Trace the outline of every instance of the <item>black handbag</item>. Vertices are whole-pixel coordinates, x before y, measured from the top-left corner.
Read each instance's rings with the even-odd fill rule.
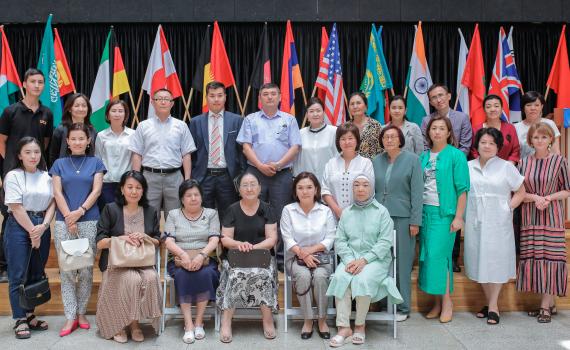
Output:
[[[40,279],[28,282],[30,271],[30,263],[33,254],[37,257],[38,267],[41,263],[40,261],[39,250],[31,247],[26,268],[26,275],[23,282],[19,287],[19,304],[23,309],[30,310],[49,301],[51,298],[51,294],[48,279],[44,270]]]
[[[270,250],[266,249],[254,249],[248,252],[242,252],[237,249],[230,249],[228,252],[227,257],[230,267],[235,268],[269,268],[271,261],[271,254]]]
[[[331,260],[331,254],[328,252],[317,252],[312,255],[318,260],[317,266],[319,266],[323,265],[330,264]],[[306,266],[304,260],[298,257],[296,257],[297,263],[298,265],[302,266]]]

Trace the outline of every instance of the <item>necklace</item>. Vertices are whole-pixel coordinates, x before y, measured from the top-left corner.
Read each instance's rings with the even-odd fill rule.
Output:
[[[184,217],[189,221],[194,222],[198,220],[202,215],[204,211],[204,209],[202,208],[199,215],[194,218],[194,217],[187,216],[185,212],[181,207],[180,209]]]
[[[326,125],[324,122],[323,125],[317,128],[311,128],[310,126],[309,130],[310,132],[315,133],[319,133],[321,131],[325,129]]]
[[[79,174],[82,167],[86,158],[86,156],[84,156],[82,161],[78,169],[77,166],[76,168],[74,161],[73,161],[71,156],[70,155],[69,159],[72,165],[75,170],[76,174]]]

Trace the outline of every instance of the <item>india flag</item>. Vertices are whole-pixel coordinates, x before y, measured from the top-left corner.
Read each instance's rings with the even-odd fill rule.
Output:
[[[91,121],[96,130],[100,131],[104,129],[108,126],[105,120],[105,110],[110,100],[111,91],[110,76],[109,49],[110,40],[112,33],[112,29],[108,35],[96,77],[93,89],[90,98],[93,112],[91,117]]]
[[[429,100],[427,94],[428,88],[433,84],[430,74],[426,58],[421,23],[420,21],[416,29],[412,53],[406,82],[407,96],[407,111],[406,115],[409,121],[413,122],[420,125],[423,117],[429,114]]]

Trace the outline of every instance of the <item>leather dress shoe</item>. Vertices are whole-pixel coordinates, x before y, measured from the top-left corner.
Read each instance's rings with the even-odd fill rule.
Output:
[[[457,262],[453,262],[453,268],[452,266],[453,272],[461,272],[461,268]]]
[[[302,332],[301,335],[301,339],[306,340],[311,338],[313,333],[313,331],[309,332]]]
[[[319,335],[322,339],[330,339],[330,332],[321,332],[317,327],[317,331]]]

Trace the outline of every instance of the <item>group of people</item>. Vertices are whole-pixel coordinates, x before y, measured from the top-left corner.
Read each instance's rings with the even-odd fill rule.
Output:
[[[118,242],[135,247],[167,248],[169,257],[166,269],[173,279],[184,322],[184,343],[206,338],[203,319],[209,301],[222,311],[220,341],[232,342],[232,319],[236,308],[260,307],[264,338],[276,338],[273,314],[278,311],[278,271],[285,269],[292,280],[304,317],[301,338],[310,339],[317,319],[317,333],[333,347],[366,342],[365,319],[371,303],[387,298],[389,304],[398,304],[398,321],[406,321],[411,311],[411,275],[419,240],[419,289],[436,297],[433,307],[426,316],[444,323],[452,320],[453,271],[458,271],[459,231],[465,236],[464,261],[467,277],[481,284],[486,300],[477,316],[494,325],[500,322],[498,300],[502,285],[515,277],[518,290],[542,294],[540,309],[528,313],[540,322],[549,322],[556,312],[555,297],[566,294],[567,276],[563,202],[570,194],[567,162],[560,154],[558,129],[551,120],[542,117],[543,97],[532,90],[522,96],[523,121],[514,126],[502,120],[502,98],[490,94],[483,102],[487,122],[472,130],[468,116],[449,107],[451,95],[447,86],[435,84],[426,92],[435,112],[425,117],[421,127],[406,120],[406,104],[403,96],[393,96],[389,103],[390,122],[384,126],[366,115],[367,99],[361,92],[352,93],[348,102],[351,121],[337,127],[326,124],[323,102],[313,97],[306,106],[307,127],[300,130],[295,117],[279,110],[280,90],[273,82],[259,88],[260,110],[244,118],[225,110],[225,85],[212,81],[205,88],[208,111],[191,119],[189,125],[170,115],[174,99],[167,89],[156,90],[151,99],[153,113],[134,130],[125,126],[130,114],[126,102],[113,100],[106,107],[107,129],[97,133],[90,122],[91,106],[85,94],[73,94],[65,103],[62,122],[54,131],[52,113],[38,101],[46,80],[40,71],[31,68],[24,76],[25,98],[5,109],[0,120],[0,154],[3,158],[4,217],[3,240],[16,339],[30,338],[31,331],[48,329],[47,323],[19,305],[18,288],[29,277],[43,274],[51,242],[50,224],[55,215],[54,238],[56,250],[61,251],[63,242],[84,237],[93,252],[100,251],[99,269],[104,273],[98,296],[96,320],[101,337],[121,342],[145,340],[138,321],[150,319],[156,331],[162,311],[162,295],[159,276],[154,266],[120,267],[110,263],[110,248]],[[61,337],[91,326],[85,316],[93,282],[93,265],[75,270],[60,270],[62,298],[66,321],[60,332]],[[328,298],[335,297],[337,334],[332,338],[327,323]],[[235,256],[258,254],[255,261],[242,265]],[[520,230],[520,260],[517,268],[515,238]],[[397,279],[388,273],[395,254],[397,258]],[[513,211],[520,206],[521,224],[513,226]],[[36,252],[41,257],[26,270],[30,252]],[[349,325],[353,299],[356,310],[354,329]],[[160,211],[164,212],[165,226],[160,230]],[[393,251],[395,229],[398,252]]]

